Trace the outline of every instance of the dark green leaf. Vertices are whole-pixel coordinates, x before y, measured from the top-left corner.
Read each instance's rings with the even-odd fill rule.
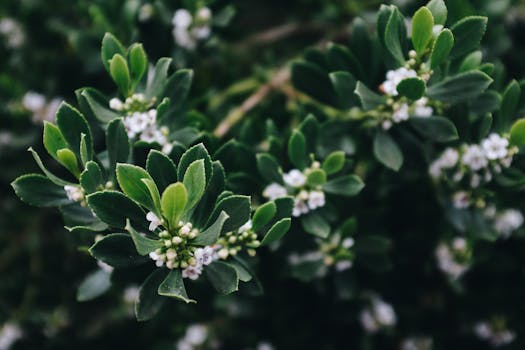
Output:
[[[38,174],[29,174],[18,177],[14,182],[10,183],[18,197],[23,201],[31,205],[43,207],[55,207],[72,203],[67,197],[63,187],[55,184],[46,177]]]
[[[255,212],[252,218],[252,229],[256,232],[260,230],[263,227],[270,222],[275,215],[277,211],[276,205],[272,200],[260,206]]]
[[[177,182],[177,173],[175,165],[172,160],[161,152],[156,150],[151,150],[148,156],[146,164],[146,169],[151,176],[161,192],[169,185],[173,183]]]
[[[178,165],[177,172],[178,179],[183,179],[187,169],[191,163],[193,163],[195,160],[202,159],[204,160],[204,164],[206,183],[207,184],[210,180],[212,176],[212,171],[213,171],[211,158],[207,150],[203,144],[199,143],[186,151],[181,157]]]
[[[196,238],[192,242],[193,245],[202,245],[202,246],[215,244],[217,241],[223,228],[225,222],[230,216],[223,211],[221,211],[215,222],[204,231],[198,234]]]
[[[432,14],[434,19],[434,23],[437,25],[445,25],[447,17],[447,8],[444,1],[442,0],[430,0],[426,6],[430,11]]]
[[[110,226],[120,228],[124,228],[126,225],[126,219],[130,219],[133,226],[143,230],[147,229],[148,226],[145,219],[145,214],[137,204],[120,192],[114,191],[100,191],[87,196],[87,201],[89,206],[94,212],[98,218]]]
[[[106,130],[106,145],[108,153],[109,167],[109,176],[114,179],[116,166],[117,163],[124,163],[128,161],[131,151],[131,145],[125,128],[121,118],[117,118],[110,122]]]
[[[147,321],[154,317],[160,310],[164,304],[166,299],[158,294],[158,290],[159,286],[165,278],[167,273],[165,269],[156,269],[149,275],[142,285],[140,289],[138,298],[135,304],[135,313],[137,321]]]
[[[390,16],[386,25],[385,32],[384,43],[387,49],[392,55],[396,60],[398,64],[403,65],[405,62],[404,46],[404,42],[407,36],[404,18],[399,11],[395,6],[391,6],[392,10]]]
[[[120,268],[139,265],[144,263],[149,260],[138,255],[132,239],[130,235],[121,233],[113,233],[105,236],[93,244],[89,250],[90,254],[97,259],[115,268]]]
[[[94,272],[88,275],[82,282],[79,287],[77,291],[76,299],[80,302],[92,300],[105,293],[111,286],[111,279],[110,281],[111,273],[106,272],[102,269],[99,269]]]
[[[434,69],[443,63],[448,57],[454,45],[454,37],[452,33],[449,29],[445,29],[440,32],[434,43],[430,59],[431,63],[431,68]]]
[[[239,277],[238,277],[236,269],[227,263],[220,261],[215,261],[204,269],[207,278],[215,289],[220,293],[225,294],[229,294],[233,292],[238,290]]]
[[[307,214],[302,216],[301,217],[301,223],[304,230],[308,233],[312,234],[321,238],[327,238],[331,231],[329,223],[317,212],[311,212]]]
[[[337,194],[335,195],[352,196],[357,195],[365,186],[362,180],[356,175],[346,175],[328,181],[323,187],[323,190],[328,193]]]
[[[431,98],[450,103],[464,102],[466,100],[474,98],[478,96],[487,89],[493,80],[486,74],[480,71],[470,71],[460,74],[448,77],[440,82],[433,85],[427,88],[427,95]]]
[[[289,140],[288,145],[288,155],[291,163],[299,169],[302,170],[308,165],[308,159],[309,161],[308,155],[306,151],[306,141],[304,136],[301,131],[295,130],[292,134]]]
[[[170,297],[183,301],[186,303],[196,303],[196,301],[189,298],[185,289],[181,271],[180,269],[175,269],[170,271],[168,275],[160,285],[158,288],[158,294],[163,296]]]
[[[89,126],[86,120],[79,111],[70,105],[64,102],[62,102],[57,111],[56,118],[57,125],[60,130],[70,149],[74,151],[80,157],[80,152],[81,134],[86,134],[86,144],[91,158],[92,151],[92,138]]]
[[[379,106],[385,104],[386,100],[384,96],[378,94],[372,91],[363,83],[358,81],[356,85],[355,93],[358,95],[361,102],[362,107],[366,110],[370,110],[374,109]]]
[[[86,165],[85,169],[82,173],[80,177],[80,184],[86,193],[89,194],[98,191],[102,189],[104,185],[104,181],[102,171],[97,163],[93,161],[89,161]]]
[[[164,242],[159,239],[152,239],[145,236],[145,235],[138,232],[132,227],[131,223],[127,219],[126,229],[130,234],[138,254],[143,256],[148,254],[164,246]]]
[[[110,68],[109,69],[110,64],[109,62],[114,55],[117,54],[125,55],[125,49],[118,39],[110,33],[105,33],[102,41],[101,56],[103,64],[107,71],[109,72]]]
[[[408,98],[412,100],[417,100],[421,98],[424,94],[426,89],[425,82],[421,79],[417,77],[408,78],[401,81],[397,86],[397,90],[399,94]]]
[[[403,156],[399,147],[395,141],[386,133],[382,132],[378,132],[375,137],[373,146],[374,152],[376,159],[389,168],[397,172],[401,167],[403,162]]]
[[[251,210],[250,205],[250,197],[239,195],[232,195],[219,201],[215,207],[207,225],[209,225],[217,219],[223,210],[229,217],[223,227],[223,232],[234,231],[247,222],[250,218],[250,214]]]
[[[478,49],[482,38],[485,32],[487,24],[487,18],[480,16],[470,16],[462,19],[453,25],[451,28],[455,40],[455,44],[450,54],[453,59],[457,58],[474,50]]]
[[[336,173],[341,170],[344,166],[345,162],[345,153],[342,151],[335,151],[331,153],[330,153],[323,162],[322,165],[322,169],[329,175]]]
[[[156,213],[159,214],[159,209],[156,205],[157,201],[153,198],[147,185],[141,180],[146,179],[153,181],[150,175],[143,168],[130,164],[118,163],[116,171],[118,183],[123,192],[130,198],[139,204]]]
[[[263,179],[270,183],[275,182],[279,184],[283,184],[283,176],[282,171],[276,159],[271,155],[266,153],[256,154],[257,163],[257,167],[259,172]]]
[[[344,71],[339,71],[328,74],[329,76],[338,99],[339,105],[341,108],[346,109],[353,107],[357,104],[357,97],[355,94],[355,90],[357,81],[351,73]]]
[[[280,240],[289,229],[291,225],[291,219],[289,218],[284,218],[275,223],[268,231],[264,237],[261,242],[261,244],[266,244]]]

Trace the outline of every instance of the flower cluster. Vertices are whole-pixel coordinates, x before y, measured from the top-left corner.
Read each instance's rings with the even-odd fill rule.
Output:
[[[496,232],[504,238],[508,238],[514,231],[518,229],[523,225],[524,221],[523,214],[519,210],[515,209],[508,209],[501,211],[497,212],[495,206],[488,206],[484,212],[485,217],[493,222],[493,227]]]
[[[17,325],[12,323],[5,323],[0,330],[0,350],[7,350],[23,336],[21,328]]]
[[[434,110],[429,104],[428,98],[424,97],[412,102],[403,97],[400,97],[397,89],[398,84],[405,79],[418,77],[426,81],[429,79],[431,73],[425,63],[417,64],[415,57],[418,55],[414,51],[410,51],[410,59],[405,66],[394,70],[389,70],[386,75],[386,80],[381,84],[380,89],[383,93],[389,97],[387,101],[387,112],[381,114],[381,125],[383,129],[387,130],[391,128],[394,123],[399,123],[407,120],[411,117],[429,117],[433,115]]]
[[[63,99],[58,98],[54,98],[48,101],[44,95],[32,91],[28,91],[23,97],[22,100],[22,104],[24,108],[32,113],[32,121],[35,123],[41,123],[45,121],[52,122],[55,120],[55,115],[57,110],[59,106]]]
[[[325,204],[325,194],[320,186],[314,187],[310,186],[307,182],[307,176],[312,170],[320,168],[320,164],[318,161],[314,161],[310,168],[306,168],[303,172],[297,169],[293,169],[283,175],[284,186],[277,183],[272,183],[265,188],[263,192],[263,196],[271,200],[290,195],[294,197],[294,203],[293,216],[298,217],[311,211],[324,206]]]
[[[472,251],[465,239],[461,237],[456,237],[449,244],[445,243],[440,243],[436,249],[436,256],[439,269],[441,270],[452,279],[457,279],[463,275],[470,267],[470,263],[472,255]]]
[[[369,333],[375,333],[383,328],[390,327],[395,325],[397,321],[397,317],[395,312],[392,306],[381,299],[377,297],[373,297],[371,303],[371,305],[363,310],[360,314],[360,321],[364,329]]]
[[[172,20],[173,28],[173,36],[177,44],[182,47],[189,50],[194,50],[196,47],[198,42],[209,38],[211,34],[211,27],[212,11],[207,7],[200,7],[193,16],[187,9],[180,9],[175,12]]]
[[[431,350],[433,347],[433,342],[432,338],[426,337],[412,337],[404,340],[401,344],[401,350]]]
[[[78,202],[83,206],[86,206],[85,198],[85,194],[81,186],[77,185],[65,185],[64,187],[64,191],[65,191],[68,198],[69,199],[73,201]]]
[[[331,239],[329,240],[318,241],[319,249],[315,251],[312,251],[301,254],[294,253],[289,256],[289,262],[292,266],[296,266],[311,262],[322,262],[323,265],[327,267],[334,266],[335,270],[339,272],[350,269],[353,265],[353,261],[354,255],[351,249],[354,245],[354,239],[350,237],[341,240],[340,235],[333,235]],[[327,272],[326,268],[324,268],[318,272]]]
[[[461,145],[458,149],[448,148],[430,165],[429,172],[432,177],[436,179],[443,177],[455,183],[466,181],[469,188],[477,188],[483,183],[487,183],[491,181],[494,173],[500,173],[503,167],[507,168],[511,165],[513,157],[518,151],[517,147],[509,145],[508,139],[493,132],[479,144]],[[468,202],[456,201],[457,207],[468,207],[470,203]]]
[[[176,348],[180,350],[189,350],[200,349],[204,345],[207,340],[209,335],[209,331],[207,326],[200,324],[194,324],[189,326],[186,330],[184,337],[177,341]]]
[[[124,102],[117,98],[111,99],[109,103],[110,108],[125,114],[123,121],[125,127],[129,138],[134,139],[138,137],[139,140],[149,143],[158,143],[162,148],[162,153],[169,154],[174,146],[168,141],[169,129],[165,126],[157,128],[157,111],[152,107],[156,99],[146,100],[144,94],[138,93],[127,98]]]
[[[1,19],[0,20],[0,34],[5,37],[5,42],[7,47],[14,49],[18,48],[24,44],[25,40],[25,34],[20,23],[12,18],[6,17]]]
[[[507,328],[505,320],[502,318],[494,318],[491,322],[485,321],[478,322],[474,327],[474,332],[479,338],[487,341],[494,347],[498,347],[506,345],[510,343],[515,339],[516,335],[515,333]]]
[[[254,256],[256,252],[255,249],[259,247],[261,243],[258,239],[257,235],[252,229],[252,222],[249,220],[235,232],[231,231],[220,237],[217,243],[217,256],[221,259],[226,259],[230,256],[234,256],[241,251],[244,247],[248,247],[247,252],[250,256]]]

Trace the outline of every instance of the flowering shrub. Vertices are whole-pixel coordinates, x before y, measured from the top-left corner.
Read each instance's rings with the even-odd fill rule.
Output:
[[[69,238],[78,249],[73,255],[96,259],[75,277],[77,301],[104,306],[107,324],[134,314],[138,321],[151,320],[152,327],[178,349],[231,348],[303,348],[421,349],[444,348],[522,347],[520,310],[510,300],[520,300],[521,282],[509,297],[503,295],[523,275],[523,205],[519,199],[525,179],[523,157],[525,134],[523,83],[505,78],[504,67],[496,60],[493,36],[480,46],[491,21],[451,2],[433,0],[416,9],[382,5],[374,16],[368,13],[352,20],[348,41],[332,28],[317,25],[280,28],[231,46],[232,55],[224,55],[221,28],[226,32],[236,10],[230,5],[208,1],[171,4],[125,1],[125,5],[97,4],[89,8],[94,19],[110,18],[112,12],[127,8],[124,29],[104,34],[95,70],[101,69],[114,85],[89,87],[80,88],[66,100],[30,91],[20,95],[19,107],[43,125],[43,150],[37,142],[29,150],[41,173],[22,174],[11,183],[15,193],[23,201],[34,206],[59,208]],[[278,69],[257,70],[252,78],[240,80],[244,63],[231,57],[240,52],[290,32],[320,32],[329,39],[292,55],[293,61]],[[28,38],[20,24],[11,20],[0,22],[0,30],[10,48],[22,47]],[[0,350],[27,337],[11,316],[0,329]],[[57,322],[45,329],[49,339],[68,326],[65,311],[57,310]],[[147,39],[148,31],[164,33],[171,41],[161,45]],[[319,19],[338,20],[329,4],[323,4]],[[142,37],[145,42],[124,46],[118,38]],[[236,83],[225,88],[222,79],[230,74]],[[145,47],[152,57],[170,54],[150,62]],[[310,322],[310,312],[323,322]]]

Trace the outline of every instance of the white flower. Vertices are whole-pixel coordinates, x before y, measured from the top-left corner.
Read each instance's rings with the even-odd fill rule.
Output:
[[[455,193],[454,193],[452,198],[453,202],[453,206],[458,209],[463,209],[469,207],[470,203],[470,196],[468,192],[464,191],[459,191]]]
[[[165,135],[159,130],[154,126],[152,126],[142,131],[140,135],[140,140],[144,141],[148,143],[153,143],[155,142],[159,144],[159,145],[163,145],[167,143],[167,139]]]
[[[211,29],[209,26],[205,25],[206,26],[201,26],[192,28],[190,32],[191,32],[192,36],[200,40],[202,40],[208,38],[211,34]]]
[[[438,266],[440,270],[441,270],[454,279],[458,278],[468,270],[469,266],[465,264],[461,264],[455,261],[454,257],[448,245],[441,243],[436,249],[436,257],[438,262]],[[461,245],[457,243],[462,241],[457,240],[459,241],[455,241],[456,245]]]
[[[360,317],[360,321],[364,329],[369,333],[373,333],[377,332],[379,328],[379,324],[378,323],[375,319],[370,311],[371,310],[366,309],[361,312]]]
[[[296,169],[293,169],[287,173],[286,172],[283,176],[284,182],[288,185],[292,187],[297,187],[295,188],[302,187],[306,182],[306,177],[300,170]]]
[[[443,153],[441,157],[440,158],[441,166],[444,168],[450,168],[454,167],[457,163],[459,159],[459,155],[458,151],[452,148],[447,148]]]
[[[409,116],[409,108],[408,104],[404,103],[397,109],[396,109],[392,115],[392,120],[397,123],[401,122],[402,121],[408,120]]]
[[[393,125],[391,121],[391,120],[386,119],[388,120],[384,120],[381,124],[382,128],[385,130],[389,130],[392,126]]]
[[[18,325],[11,323],[5,323],[0,330],[0,350],[8,350],[15,342],[21,338],[23,334],[21,329]]]
[[[499,214],[496,216],[494,224],[494,229],[505,237],[507,237],[515,230],[521,227],[524,221],[524,217],[520,211],[515,209],[508,209]]]
[[[149,222],[150,220],[149,229],[150,231],[154,231],[155,230],[162,224],[162,220],[156,216],[153,212],[152,213],[151,211],[147,213],[146,218]]]
[[[480,185],[481,181],[481,176],[479,174],[475,173],[471,176],[470,186],[473,188],[477,188]]]
[[[375,317],[379,323],[385,326],[392,326],[397,322],[397,318],[393,307],[389,304],[379,299],[373,300],[373,309]]]
[[[469,166],[473,171],[477,171],[487,166],[488,165],[488,161],[486,157],[485,153],[481,147],[477,145],[471,145],[467,147],[467,148],[461,159],[464,165]]]
[[[247,231],[252,229],[252,222],[253,221],[249,220],[247,222],[240,227],[239,227],[238,231],[239,233],[243,233]]]
[[[195,346],[202,345],[206,340],[208,336],[208,331],[207,327],[203,325],[196,324],[188,327],[186,331],[185,338],[184,336],[185,341]]]
[[[109,104],[110,108],[115,110],[120,111],[122,110],[124,106],[122,101],[120,99],[116,98],[112,98],[109,102]]]
[[[197,11],[196,16],[197,20],[205,22],[209,22],[211,19],[212,15],[212,11],[207,7],[202,7]]]
[[[429,106],[427,106],[428,100],[428,98],[424,97],[421,98],[415,101],[414,106],[413,115],[417,117],[428,117],[432,116],[433,112],[433,108]]]
[[[11,18],[4,18],[0,19],[0,33],[6,37],[6,41],[7,47],[12,48],[17,48],[23,45],[25,40],[25,35],[20,24],[15,20]]]
[[[170,154],[173,149],[173,144],[171,143],[165,143],[162,147],[162,153],[166,154]]]
[[[474,330],[475,334],[480,338],[483,339],[487,339],[491,337],[492,335],[492,331],[490,325],[486,322],[480,322],[475,325]]]
[[[317,208],[322,207],[325,205],[325,195],[323,191],[312,191],[309,193],[308,202],[308,206],[310,210],[313,210]]]
[[[460,237],[455,237],[452,242],[452,247],[457,251],[464,251],[467,247],[467,242],[464,238]]]
[[[309,212],[309,209],[307,205],[304,201],[296,199],[294,201],[294,206],[292,214],[293,216],[298,217]]]
[[[154,12],[154,8],[152,4],[146,3],[147,4],[142,5],[139,10],[138,18],[140,22],[145,22],[147,21],[153,16]]]
[[[205,247],[196,249],[194,255],[194,256],[197,260],[198,264],[203,265],[208,265],[214,261],[215,251],[212,247],[208,246]]]
[[[342,246],[343,247],[347,249],[351,248],[354,244],[355,243],[353,238],[349,237],[343,240],[341,244]]]
[[[173,18],[172,19],[172,23],[174,27],[188,28],[191,24],[193,20],[191,13],[188,10],[184,9],[178,9],[174,14]]]
[[[194,266],[191,266],[191,265],[186,268],[182,270],[182,274],[183,278],[188,278],[192,280],[197,280],[201,274],[202,272],[202,266],[198,264]]]
[[[140,289],[137,285],[133,285],[126,287],[123,294],[123,298],[125,302],[129,304],[133,304],[138,298],[139,293]]]
[[[495,330],[492,325],[487,322],[478,322],[474,327],[474,332],[479,338],[484,340],[488,340],[493,347],[499,347],[511,343],[516,337],[515,333],[507,329]]]
[[[72,200],[76,202],[80,202],[84,200],[84,193],[81,187],[80,186],[70,185],[66,185],[65,184],[64,189],[68,198],[68,199]]]
[[[434,25],[432,29],[432,32],[434,36],[436,36],[443,30],[444,26],[442,25]]]
[[[263,192],[263,196],[270,199],[271,200],[273,200],[277,198],[283,197],[287,195],[287,192],[286,188],[277,183],[272,183],[266,187]]]
[[[353,265],[352,261],[348,260],[341,260],[343,261],[338,261],[335,265],[335,269],[340,272],[351,268]]]
[[[32,91],[28,91],[30,92],[25,93],[22,99],[22,104],[24,108],[30,111],[35,112],[36,112],[44,108],[46,104],[46,100],[44,96],[41,94]]]
[[[491,133],[488,138],[484,139],[481,143],[486,156],[490,160],[501,159],[506,157],[508,152],[507,148],[509,144],[508,140],[498,135],[499,134]]]
[[[394,96],[398,96],[397,85],[404,79],[413,77],[417,77],[416,71],[407,69],[404,66],[396,70],[391,70],[387,72],[386,79],[387,79],[382,85],[382,89],[386,94]]]
[[[132,138],[144,131],[148,127],[151,122],[150,116],[146,113],[134,112],[133,114],[123,119],[124,125],[128,133],[128,137]]]

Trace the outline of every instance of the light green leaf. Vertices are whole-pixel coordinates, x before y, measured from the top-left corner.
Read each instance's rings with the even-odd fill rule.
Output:
[[[162,211],[163,215],[167,218],[170,227],[177,227],[180,217],[183,215],[185,207],[187,206],[188,196],[187,189],[183,183],[178,182],[168,186],[164,191],[162,195],[161,202]]]
[[[202,246],[215,244],[217,241],[222,231],[225,221],[230,217],[225,211],[221,211],[215,222],[204,231],[198,234],[196,238],[190,243],[193,245],[197,245]]]
[[[145,235],[138,232],[133,228],[129,220],[127,220],[126,225],[126,229],[130,234],[138,254],[142,256],[147,255],[152,252],[164,246],[163,240],[157,239],[152,239],[145,236]]]
[[[325,174],[330,175],[336,173],[341,170],[344,166],[345,162],[345,153],[342,151],[335,151],[331,153],[330,153],[323,162],[322,165],[322,169],[327,173]]]
[[[67,148],[65,148],[57,151],[57,155],[60,163],[67,169],[77,178],[79,178],[80,174],[80,170],[78,166],[78,162],[77,157],[76,157],[74,152]]]
[[[413,45],[415,50],[419,55],[423,54],[428,45],[432,39],[433,35],[434,18],[430,10],[426,7],[422,7],[416,11],[412,19],[412,32],[411,36]]]
[[[289,218],[285,218],[276,222],[268,231],[264,237],[261,242],[262,245],[267,244],[280,240],[289,229],[291,225],[291,219]]]
[[[115,54],[110,61],[110,74],[113,80],[116,84],[122,94],[127,97],[131,93],[130,76],[129,68],[127,63],[124,57],[120,54]]]
[[[47,121],[44,121],[44,125],[43,140],[44,146],[47,151],[54,159],[58,161],[57,151],[60,149],[67,148],[67,143],[62,134],[57,126]]]
[[[188,167],[184,175],[183,183],[186,188],[188,192],[188,199],[186,205],[185,211],[189,211],[197,205],[201,198],[204,193],[206,183],[204,163],[204,159],[200,159],[191,163]]]
[[[252,229],[256,232],[264,226],[270,222],[275,215],[277,211],[276,205],[272,200],[260,206],[255,212],[252,218]]]
[[[444,1],[442,0],[432,0],[427,3],[426,7],[429,9],[432,14],[434,19],[434,23],[437,25],[445,25],[447,17],[447,8]]]
[[[124,193],[130,198],[151,211],[157,212],[157,209],[155,205],[155,201],[151,195],[147,185],[141,180],[146,179],[153,181],[150,175],[143,168],[130,164],[118,163],[116,171],[118,184]]]

